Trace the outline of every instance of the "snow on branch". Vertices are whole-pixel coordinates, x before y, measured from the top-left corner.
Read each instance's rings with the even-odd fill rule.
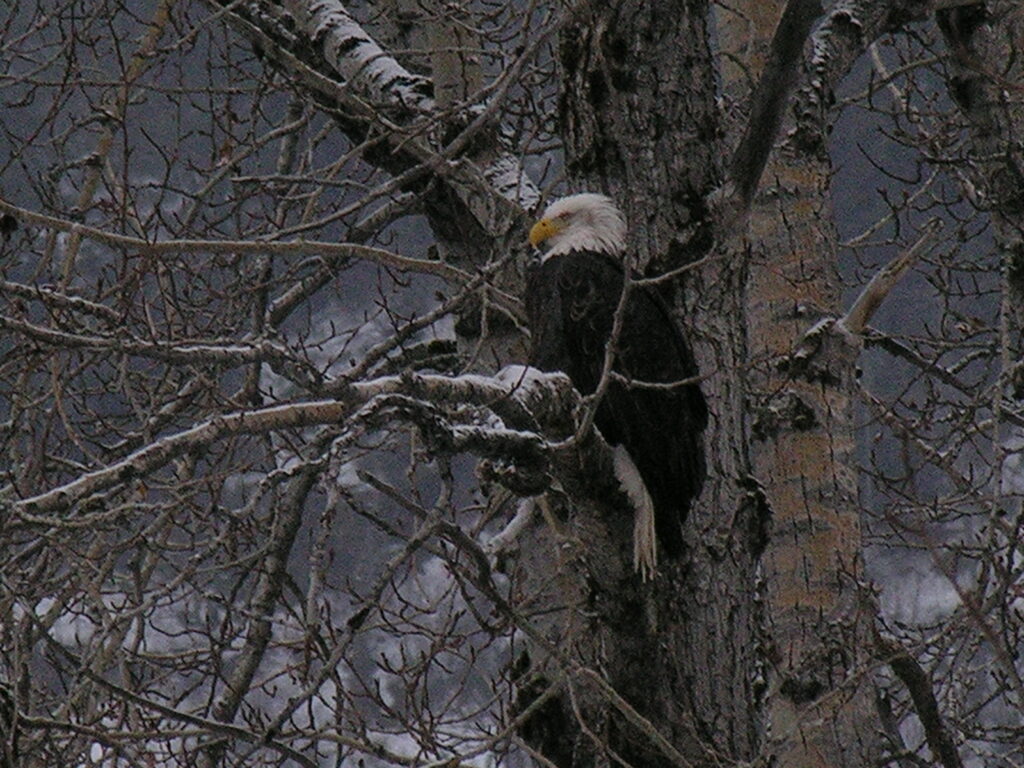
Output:
[[[912,22],[926,18],[936,4],[914,0],[890,0],[886,2],[875,0],[843,0],[833,4],[812,36],[811,55],[805,66],[804,82],[796,93],[794,109],[797,124],[790,137],[791,142],[802,151],[812,153],[825,151],[824,144],[828,131],[828,112],[834,102],[833,91],[858,58],[875,40]]]
[[[51,513],[68,508],[94,494],[145,476],[197,447],[211,444],[230,435],[259,433],[282,429],[341,422],[349,410],[349,405],[342,401],[319,401],[283,405],[218,415],[187,430],[160,438],[109,466],[92,471],[49,491],[14,503],[14,510],[32,515]]]
[[[320,46],[325,60],[348,82],[358,87],[372,101],[422,112],[432,112],[436,104],[431,96],[432,86],[426,78],[411,73],[380,47],[337,0],[288,0],[285,5],[312,41]]]
[[[831,379],[831,375],[853,364],[853,357],[862,348],[864,332],[869,321],[899,280],[932,244],[942,225],[939,220],[932,220],[925,227],[917,241],[876,273],[864,288],[845,315],[839,318],[832,316],[823,317],[805,332],[783,365],[792,373],[808,377]],[[830,338],[842,341],[839,345],[829,343]]]
[[[337,73],[375,103],[406,108],[425,115],[435,111],[436,106],[432,95],[432,84],[425,78],[410,72],[376,42],[338,0],[290,0],[286,5],[304,31],[319,47],[325,59]],[[526,174],[520,161],[511,154],[500,152],[479,170],[499,198],[515,203],[526,210],[532,209],[540,199],[539,191]],[[435,171],[441,167],[435,163]]]
[[[384,426],[395,421],[415,425],[428,452],[434,456],[446,456],[458,453],[469,453],[499,463],[490,474],[519,495],[532,495],[544,492],[548,483],[549,457],[552,446],[535,431],[510,428],[503,425],[456,423],[443,402],[439,403],[401,393],[377,396],[350,418],[350,422],[364,422],[371,426]],[[472,382],[471,387],[480,383]]]
[[[235,435],[264,433],[280,430],[345,423],[361,405],[394,418],[424,424],[423,414],[438,414],[443,409],[475,404],[489,409],[502,423],[498,426],[453,425],[435,418],[430,426],[434,440],[448,441],[448,450],[477,452],[495,457],[506,455],[513,462],[519,457],[534,465],[545,453],[554,450],[542,437],[544,430],[552,428],[551,416],[572,413],[577,401],[569,379],[561,374],[544,374],[529,368],[513,367],[492,378],[473,375],[454,377],[415,374],[386,377],[350,384],[337,399],[292,403],[217,415],[187,430],[161,437],[111,465],[87,473],[39,495],[11,502],[14,512],[26,522],[40,522],[39,516],[66,510],[96,494],[146,476],[192,450]],[[555,418],[554,428],[561,433],[565,429]]]
[[[506,153],[500,155],[481,169],[482,176],[493,188],[496,193],[503,198],[515,202],[526,211],[531,211],[540,203],[541,197],[540,191],[525,172],[520,160],[510,154]]]
[[[61,292],[49,287],[30,285],[0,279],[0,294],[8,294],[27,299],[37,299],[42,301],[50,307],[76,312],[97,317],[108,323],[119,324],[123,319],[122,313],[110,307],[70,294]]]
[[[509,215],[531,210],[540,199],[540,193],[515,153],[497,144],[478,165],[464,154],[465,146],[448,153],[425,139],[424,127],[445,117],[436,107],[430,80],[408,71],[364,29],[339,0],[286,0],[287,9],[298,26],[301,38],[308,39],[331,72],[322,71],[300,54],[302,40],[282,36],[280,20],[269,14],[241,8],[229,11],[241,31],[256,43],[271,63],[295,76],[302,85],[344,105],[344,111],[362,121],[383,121],[400,149],[420,165],[405,171],[428,172],[446,178],[486,231],[491,231]],[[409,115],[392,114],[386,119],[370,107],[406,111]],[[221,0],[206,0],[221,11]],[[488,204],[478,200],[481,185]],[[344,81],[339,89],[335,75]],[[532,46],[520,59],[533,53]],[[417,126],[403,116],[418,121]],[[477,96],[485,97],[486,89]]]
[[[186,364],[202,364],[206,363],[240,365],[246,363],[274,360],[284,360],[294,363],[299,362],[284,345],[269,339],[255,339],[232,342],[195,342],[169,343],[149,342],[127,337],[91,335],[58,330],[34,324],[8,316],[0,315],[0,327],[23,335],[36,341],[54,346],[114,351],[141,357]]]

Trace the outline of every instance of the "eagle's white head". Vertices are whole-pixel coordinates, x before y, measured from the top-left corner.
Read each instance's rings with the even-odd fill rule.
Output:
[[[546,241],[550,245],[543,259],[572,251],[585,250],[602,252],[612,255],[621,255],[625,250],[626,226],[624,216],[609,198],[601,194],[583,193],[562,198],[549,205],[542,217],[530,230],[529,241],[535,247]]]

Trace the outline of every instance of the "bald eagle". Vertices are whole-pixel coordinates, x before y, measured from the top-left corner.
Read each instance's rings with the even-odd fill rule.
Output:
[[[700,434],[707,424],[707,404],[696,382],[673,387],[649,387],[642,384],[667,384],[693,378],[698,373],[691,351],[662,299],[651,286],[633,286],[626,299],[620,334],[614,344],[613,376],[598,406],[594,422],[606,441],[614,448],[614,473],[635,511],[634,564],[645,580],[653,574],[657,563],[657,544],[669,557],[680,554],[683,544],[681,526],[706,474]],[[586,193],[563,198],[552,203],[528,233],[533,247],[547,245],[547,252],[528,269],[526,303],[531,333],[531,365],[543,371],[564,371],[582,395],[594,394],[599,385],[615,315],[625,285],[626,227],[623,215],[607,196]]]

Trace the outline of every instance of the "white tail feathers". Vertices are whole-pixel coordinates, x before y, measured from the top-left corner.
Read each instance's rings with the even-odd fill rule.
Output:
[[[619,445],[614,448],[613,457],[614,474],[622,489],[629,499],[635,513],[633,547],[634,567],[644,581],[650,580],[655,574],[657,566],[657,541],[655,527],[655,517],[653,501],[637,468],[624,446]]]

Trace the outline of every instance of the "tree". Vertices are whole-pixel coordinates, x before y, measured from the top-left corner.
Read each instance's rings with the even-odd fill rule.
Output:
[[[1021,12],[1012,2],[818,2],[481,4],[275,0],[127,3],[52,0],[5,10],[0,218],[3,433],[0,734],[5,765],[634,765],[1012,765],[1021,760],[1022,639],[1020,462]],[[609,193],[627,215],[638,280],[663,292],[695,350],[712,418],[703,440],[710,477],[684,529],[687,551],[646,584],[632,572],[630,511],[610,472],[610,450],[585,414],[595,406],[562,376],[528,371],[521,297],[527,227],[543,198],[583,189]]]

